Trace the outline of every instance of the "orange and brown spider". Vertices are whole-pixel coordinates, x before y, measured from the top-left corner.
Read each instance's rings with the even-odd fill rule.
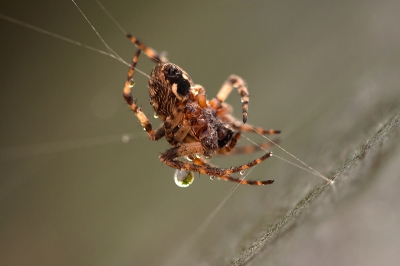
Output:
[[[216,97],[209,101],[206,98],[205,89],[200,85],[194,84],[188,74],[180,67],[171,63],[151,48],[146,46],[134,37],[129,34],[127,36],[138,48],[130,66],[124,88],[124,98],[134,112],[151,140],[157,140],[165,137],[172,147],[158,157],[162,162],[171,167],[183,172],[196,172],[229,181],[251,185],[265,185],[273,183],[273,180],[260,181],[256,180],[246,180],[232,177],[231,174],[242,171],[260,163],[271,156],[271,151],[261,157],[244,165],[222,169],[208,164],[205,159],[211,157],[215,154],[226,154],[232,151],[241,135],[241,131],[254,132],[253,129],[262,134],[279,134],[280,130],[270,130],[246,125],[249,99],[248,90],[243,79],[232,74],[225,82],[219,91]],[[131,89],[134,83],[133,76],[138,59],[141,50],[157,64],[151,72],[149,83],[150,102],[159,118],[163,123],[155,132],[148,119],[131,95]],[[231,115],[232,109],[225,101],[233,88],[237,89],[241,97],[243,114],[243,122],[236,119]],[[181,161],[178,157],[186,157],[190,161]]]

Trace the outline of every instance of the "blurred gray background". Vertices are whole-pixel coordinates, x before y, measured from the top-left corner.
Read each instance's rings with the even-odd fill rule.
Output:
[[[263,187],[239,186],[218,212],[213,212],[226,198],[234,185],[223,181],[210,181],[207,176],[196,176],[190,188],[178,188],[173,181],[174,170],[162,164],[157,156],[169,147],[165,141],[151,142],[122,98],[122,90],[127,71],[126,66],[108,57],[0,19],[2,37],[0,53],[1,69],[0,119],[1,127],[0,150],[0,265],[226,265],[233,261],[323,180],[273,157],[253,169],[247,179],[275,179],[274,185]],[[240,75],[248,82],[250,94],[249,123],[267,128],[281,129],[280,143],[283,147],[327,176],[332,174],[394,114],[399,105],[400,41],[400,1],[110,1],[102,0],[103,4],[125,29],[158,51],[167,51],[169,60],[183,67],[196,83],[203,85],[210,99],[230,74]],[[396,141],[389,141],[380,164],[368,164],[367,171],[355,171],[337,178],[360,178],[363,182],[350,182],[336,188],[337,199],[317,202],[316,218],[311,221],[305,215],[297,222],[309,229],[300,231],[294,226],[270,252],[260,252],[250,265],[321,265],[396,265],[400,243],[398,197],[381,186],[391,176],[398,180],[399,166],[389,158],[398,158],[398,153],[386,151],[396,149]],[[71,1],[5,1],[0,2],[0,13],[97,48],[106,49]],[[136,50],[94,1],[76,1],[108,44],[128,62]],[[147,78],[136,74],[134,94],[154,125],[158,124],[148,103]],[[213,160],[220,166],[241,165],[261,155],[257,153]],[[365,216],[374,226],[388,216],[390,221],[375,232],[362,224]],[[234,107],[236,116],[240,116],[240,99],[236,92],[227,99]],[[149,74],[153,63],[142,54],[138,67]],[[264,140],[255,134],[245,135],[260,144]],[[364,209],[369,215],[363,216],[351,211]],[[289,159],[288,155],[275,148],[274,153]],[[128,144],[122,141],[123,136],[130,138]],[[243,137],[241,145],[249,144]],[[368,206],[364,198],[373,201]],[[342,231],[347,226],[353,230]]]

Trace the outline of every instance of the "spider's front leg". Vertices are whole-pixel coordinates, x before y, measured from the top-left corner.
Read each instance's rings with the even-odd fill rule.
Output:
[[[130,67],[128,71],[127,79],[126,79],[124,88],[123,93],[124,98],[139,120],[142,126],[146,131],[148,135],[151,140],[156,140],[164,136],[163,132],[165,132],[163,128],[158,129],[156,133],[153,131],[151,123],[143,112],[141,108],[136,103],[136,99],[133,98],[131,94],[131,89],[134,84],[133,78],[134,70],[136,66],[141,50],[138,49],[133,59]]]
[[[191,143],[187,143],[181,145],[181,146],[172,148],[168,150],[160,155],[160,160],[167,165],[173,168],[177,169],[181,171],[191,171],[216,177],[223,180],[230,181],[243,184],[254,185],[261,185],[272,184],[273,180],[260,181],[256,180],[246,180],[237,178],[230,176],[230,174],[242,171],[247,169],[255,165],[260,163],[272,155],[271,151],[259,158],[246,164],[240,166],[227,168],[222,168],[212,167],[205,163],[199,165],[188,162],[185,162],[175,159],[182,156],[189,156],[193,154],[204,154],[204,150],[200,142],[195,142]]]

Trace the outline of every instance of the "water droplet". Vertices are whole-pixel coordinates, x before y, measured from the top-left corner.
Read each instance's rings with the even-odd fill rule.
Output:
[[[144,131],[146,131],[146,128],[143,128]]]
[[[244,99],[241,99],[242,104],[244,101]]]
[[[184,158],[188,161],[193,161],[190,156],[185,156]]]
[[[195,157],[199,159],[201,158],[201,154],[195,154]]]
[[[239,175],[244,175],[245,173],[245,171],[243,170],[239,172],[241,174]]]
[[[206,159],[209,159],[213,156],[209,155],[204,155],[205,160]]]
[[[178,168],[175,172],[174,176],[174,180],[177,186],[182,187],[187,187],[192,184],[194,180],[194,176],[192,171],[186,170],[178,170]]]
[[[124,143],[128,143],[130,139],[130,138],[128,134],[124,134],[121,139],[122,142]]]
[[[209,176],[210,180],[214,180],[215,178],[216,177],[211,175]]]
[[[154,118],[158,118],[159,116],[156,114],[158,113],[154,113]]]
[[[134,79],[132,77],[129,82],[129,87],[132,88],[134,87],[135,83]]]

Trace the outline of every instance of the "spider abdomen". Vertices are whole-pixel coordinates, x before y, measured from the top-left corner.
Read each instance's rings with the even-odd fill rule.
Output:
[[[158,63],[153,69],[150,76],[148,88],[149,88],[150,102],[159,118],[164,121],[169,116],[173,116],[178,104],[188,92],[189,88],[194,84],[187,73],[177,65],[170,63]]]

